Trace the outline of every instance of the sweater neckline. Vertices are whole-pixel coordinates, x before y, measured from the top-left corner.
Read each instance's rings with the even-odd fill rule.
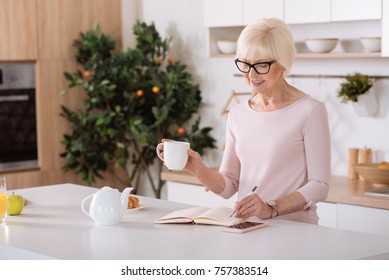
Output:
[[[246,101],[246,105],[251,112],[262,114],[271,113],[275,113],[283,111],[295,106],[296,105],[302,101],[310,97],[308,96],[310,95],[306,94],[304,96],[292,103],[282,108],[276,110],[270,111],[257,111],[252,108],[249,103],[250,101],[250,99]]]

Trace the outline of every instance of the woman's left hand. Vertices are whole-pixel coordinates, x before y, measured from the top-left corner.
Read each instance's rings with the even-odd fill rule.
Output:
[[[239,218],[247,218],[255,216],[259,218],[260,219],[266,219],[270,218],[272,214],[272,210],[270,206],[269,206],[264,202],[263,202],[257,194],[252,194],[248,196],[247,196],[236,202],[235,206],[236,212],[235,216]]]

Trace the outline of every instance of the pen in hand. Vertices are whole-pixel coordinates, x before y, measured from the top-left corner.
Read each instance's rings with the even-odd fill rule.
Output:
[[[254,193],[257,188],[257,186],[255,186],[247,196],[248,196]],[[231,213],[230,218],[236,214],[237,210],[235,210]]]

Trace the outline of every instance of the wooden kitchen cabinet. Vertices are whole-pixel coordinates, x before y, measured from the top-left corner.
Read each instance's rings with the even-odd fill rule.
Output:
[[[110,35],[116,40],[118,50],[121,46],[121,1],[97,0],[69,0],[65,1],[61,0],[37,0],[38,14],[39,19],[37,23],[39,30],[39,36],[38,43],[40,52],[39,56],[41,60],[58,60],[58,59],[74,61],[74,48],[72,44],[74,40],[79,39],[80,32],[85,32],[92,29],[95,23],[99,22],[102,32]]]
[[[103,33],[113,36],[117,43],[117,48],[121,49],[121,0],[116,0],[66,0],[37,0],[38,14],[38,19],[37,23],[39,31],[38,45],[40,54],[37,63],[37,102],[39,163],[42,174],[42,186],[62,182],[86,183],[81,180],[81,176],[73,172],[63,173],[64,158],[60,157],[65,147],[60,143],[64,134],[69,133],[70,125],[61,115],[61,104],[75,111],[79,108],[85,97],[85,92],[80,88],[72,89],[71,93],[61,96],[60,92],[68,87],[68,82],[64,77],[64,72],[73,72],[79,69],[82,70],[75,60],[75,50],[73,46],[73,41],[80,38],[80,32],[84,33],[92,29],[95,23],[99,22]],[[122,188],[123,183],[119,182],[113,175],[106,172],[103,180],[98,180],[95,185],[110,185]]]
[[[100,23],[102,32],[111,35],[117,41],[117,49],[121,49],[122,26],[121,19],[121,0],[18,0],[0,0],[0,59],[9,62],[20,60],[34,60],[36,64],[36,96],[39,169],[10,172],[12,171],[2,171],[0,176],[5,176],[9,182],[9,188],[13,189],[62,183],[87,184],[75,171],[65,173],[62,169],[65,160],[60,155],[65,147],[60,143],[64,134],[69,133],[70,129],[69,123],[60,116],[62,104],[73,110],[78,109],[86,95],[82,89],[72,89],[72,93],[63,96],[59,93],[66,88],[68,82],[64,77],[64,72],[74,72],[80,68],[74,57],[73,41],[79,38],[79,33],[91,30],[96,22]],[[120,189],[124,188],[124,184],[113,174],[106,172],[103,179],[98,179],[93,186],[111,185]],[[12,43],[12,50],[3,46],[9,37]],[[13,45],[23,41],[24,53]],[[21,30],[19,35],[11,34],[11,30]]]
[[[36,0],[0,0],[0,61],[6,61],[10,60],[17,61],[21,61],[36,60],[38,56],[37,39],[37,11]]]

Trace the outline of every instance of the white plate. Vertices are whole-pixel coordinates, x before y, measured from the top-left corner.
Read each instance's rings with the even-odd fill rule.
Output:
[[[145,208],[146,206],[144,203],[140,202],[138,206],[139,207],[133,208],[127,209],[126,213],[127,212],[130,212],[139,210]]]

